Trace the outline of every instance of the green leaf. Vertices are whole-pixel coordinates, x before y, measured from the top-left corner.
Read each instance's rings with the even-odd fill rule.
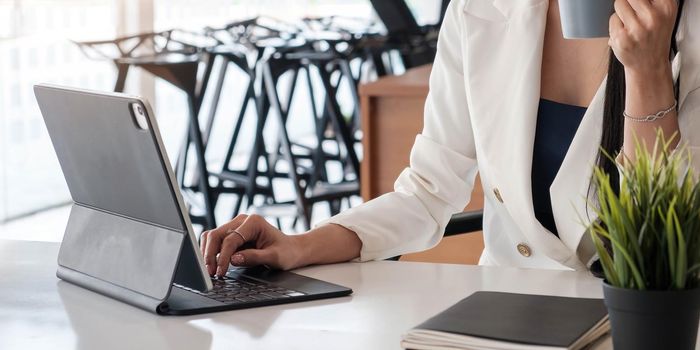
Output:
[[[645,289],[682,289],[700,285],[700,185],[692,167],[688,167],[692,155],[688,149],[671,150],[676,134],[665,139],[662,130],[657,130],[657,141],[649,148],[635,136],[635,155],[631,158],[623,154],[624,164],[617,166],[620,172],[620,189],[612,187],[609,174],[597,167],[593,169],[592,184],[597,193],[595,201],[586,199],[599,220],[587,224],[608,282],[619,287]],[[614,161],[614,157],[602,150],[601,155]],[[606,241],[610,241],[610,246],[606,248]]]
[[[637,289],[643,290],[647,288],[646,287],[643,279],[632,259],[630,257],[628,253],[624,248],[618,241],[614,239],[608,234],[604,232],[597,232],[602,236],[609,239],[613,245],[624,259],[625,260],[619,264],[625,264],[624,266],[628,267],[632,272]],[[620,261],[623,259],[615,259]]]
[[[687,257],[685,239],[684,239],[678,218],[675,214],[675,210],[673,217],[674,222],[675,232],[677,235],[677,244],[678,242],[677,250],[678,254],[676,264],[675,288],[680,290],[685,288],[686,282],[686,276],[688,263],[687,262]]]
[[[598,252],[600,261],[604,271],[606,278],[611,285],[619,287],[624,287],[621,283],[619,278],[613,267],[613,263],[612,259],[599,236],[598,237],[597,231],[603,228],[596,224],[597,228],[591,230],[592,239]]]

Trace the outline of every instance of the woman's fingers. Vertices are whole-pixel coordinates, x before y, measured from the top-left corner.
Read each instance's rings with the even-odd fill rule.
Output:
[[[640,18],[644,17],[648,17],[652,14],[654,10],[650,1],[648,0],[624,0],[636,14]],[[619,1],[621,0],[617,0],[616,3]],[[616,10],[617,12],[617,5]]]
[[[667,16],[671,16],[675,19],[678,9],[679,4],[677,0],[656,0],[652,2],[651,7],[654,9]]]
[[[639,23],[647,30],[657,31],[663,26],[665,22],[671,21],[675,22],[678,5],[677,0],[655,0],[650,2],[650,0],[625,0],[635,13]],[[617,10],[617,2],[622,0],[617,0],[615,5]]]
[[[241,246],[247,242],[259,241],[261,233],[265,232],[272,227],[265,219],[257,215],[239,215],[228,223],[218,228],[203,233],[200,245],[204,255],[204,258],[208,273],[211,275],[223,276],[227,272],[230,262],[238,260],[233,258],[234,254]],[[265,255],[262,253],[250,258],[247,263],[257,264],[258,257]],[[242,254],[239,258],[246,259]]]
[[[635,11],[627,0],[616,0],[614,3],[615,12],[621,21],[624,27],[632,31],[637,31],[639,28],[639,20]]]
[[[262,217],[258,215],[251,215],[247,217],[237,229],[236,231],[245,238],[246,242],[258,241],[260,237],[260,234],[273,227]]]
[[[237,266],[250,266],[267,265],[276,268],[286,268],[280,265],[280,257],[275,246],[275,242],[281,242],[276,235],[284,236],[277,229],[260,216],[255,215],[251,215],[239,226],[237,231],[246,238],[246,241],[256,241],[256,249],[247,249],[237,252],[229,258],[232,265]]]
[[[266,229],[269,224],[261,217],[257,215],[252,215],[248,216],[239,216],[227,224],[217,229],[209,235],[207,249],[207,253],[205,257],[207,264],[207,268],[210,273],[222,276],[227,272],[232,255],[244,244],[247,242],[257,241],[260,233]]]
[[[210,230],[202,232],[202,233],[200,237],[200,242],[199,242],[202,255],[204,255],[206,249],[206,245],[209,233],[210,233]]]
[[[244,267],[249,267],[262,265],[266,265],[277,268],[279,268],[276,255],[272,249],[247,249],[235,253],[231,258],[231,264],[235,266]]]
[[[218,266],[217,261],[217,257],[222,245],[223,241],[227,234],[222,230],[217,229],[210,232],[208,236],[206,249],[204,255],[205,264],[210,275],[214,275]]]
[[[222,246],[217,258],[217,263],[216,276],[224,276],[228,270],[229,262],[234,252],[241,246],[245,243],[240,235],[236,234],[234,230],[230,230],[228,235],[223,239]]]
[[[618,15],[615,13],[611,15],[609,22],[609,29],[610,35],[609,44],[611,47],[615,47],[617,43],[618,38],[626,34],[624,31],[624,27],[622,22]]]
[[[661,65],[666,65],[668,60],[671,38],[676,18],[677,7],[676,0],[614,0],[615,13],[610,17],[610,36],[609,43],[615,55],[624,66],[626,70],[634,70],[640,72],[645,72],[658,69]]]
[[[639,18],[652,19],[659,19],[659,17],[675,16],[678,5],[678,0],[627,0],[636,13]]]
[[[213,276],[216,272],[218,264],[217,257],[222,247],[225,238],[231,234],[230,230],[236,230],[248,217],[244,215],[239,215],[228,223],[208,232],[206,236],[206,247],[204,253],[204,259],[209,274]]]

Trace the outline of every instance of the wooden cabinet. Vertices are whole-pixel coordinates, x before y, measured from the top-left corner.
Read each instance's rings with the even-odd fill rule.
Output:
[[[403,75],[386,77],[360,87],[362,114],[363,142],[362,182],[361,195],[366,201],[393,190],[394,182],[403,169],[409,165],[410,151],[416,137],[422,130],[424,106],[428,91],[428,84],[431,66],[427,65],[410,70]],[[401,260],[476,264],[483,248],[483,238],[480,232],[446,238],[436,247],[424,252],[406,255]],[[483,209],[483,192],[478,178],[470,203],[465,210]]]

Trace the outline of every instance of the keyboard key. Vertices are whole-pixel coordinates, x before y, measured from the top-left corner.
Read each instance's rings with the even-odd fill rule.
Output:
[[[174,286],[227,304],[246,303],[302,296],[306,294],[300,292],[273,285],[271,285],[242,276],[241,278],[219,277],[212,278],[213,289],[207,292],[203,292],[187,287],[174,284]]]

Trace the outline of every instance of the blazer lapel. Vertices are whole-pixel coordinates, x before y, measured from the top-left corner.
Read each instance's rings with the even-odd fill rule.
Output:
[[[689,94],[700,86],[700,25],[698,25],[697,16],[700,15],[700,5],[694,2],[690,2],[685,4],[676,39],[678,43],[679,51],[674,67],[676,73],[676,77],[681,76],[678,103],[681,108]]]
[[[606,81],[604,79],[586,112],[563,161],[559,171],[550,188],[553,213],[560,239],[569,250],[577,253],[579,258],[584,264],[594,255],[592,241],[582,240],[587,225],[597,217],[592,209],[588,207],[589,190],[593,167],[597,158],[601,134]]]
[[[545,25],[549,0],[468,0],[463,9],[466,16],[464,22],[467,43],[465,51],[466,63],[467,88],[474,130],[481,146],[481,156],[488,160],[489,166],[479,170],[488,174],[491,184],[499,189],[505,205],[514,221],[520,224],[520,228],[533,247],[533,253],[542,253],[570,267],[579,268],[578,259],[572,259],[572,253],[557,237],[546,231],[534,216],[531,187],[532,156],[540,94],[541,67]]]

